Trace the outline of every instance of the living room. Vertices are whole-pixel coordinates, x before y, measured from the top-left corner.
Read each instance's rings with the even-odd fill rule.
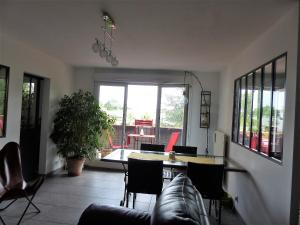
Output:
[[[186,127],[186,145],[198,146],[198,154],[205,154],[206,149],[213,152],[214,131],[219,130],[229,136],[228,157],[247,169],[247,175],[240,173],[227,173],[227,190],[235,200],[234,205],[245,224],[298,224],[298,217],[300,193],[300,181],[297,162],[300,156],[297,150],[299,144],[299,123],[296,118],[299,109],[299,86],[297,77],[299,72],[299,2],[294,0],[278,1],[187,1],[183,2],[179,1],[98,1],[31,1],[0,1],[0,64],[9,68],[6,128],[5,136],[0,139],[1,148],[10,141],[20,142],[22,103],[22,90],[25,73],[43,78],[41,96],[41,126],[38,169],[39,174],[49,174],[62,168],[65,161],[57,155],[57,148],[50,138],[53,127],[54,116],[58,109],[58,102],[66,94],[71,94],[79,89],[96,93],[98,83],[118,83],[148,85],[190,85]],[[279,162],[255,153],[232,141],[232,124],[234,105],[233,101],[235,80],[286,53],[287,55],[285,97],[284,131],[282,157]],[[113,67],[91,50],[96,38],[103,40],[102,24],[102,11],[107,11],[112,17],[117,25],[111,50],[118,58],[120,65]],[[211,91],[210,124],[209,129],[200,128],[200,104],[201,88],[195,77],[185,72],[192,73],[199,79],[205,91]],[[112,172],[108,179],[124,179]],[[96,179],[93,174],[90,179]]]

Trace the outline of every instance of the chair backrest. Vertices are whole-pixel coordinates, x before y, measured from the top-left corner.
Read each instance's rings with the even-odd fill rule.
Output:
[[[197,147],[191,146],[178,146],[174,145],[172,149],[174,151],[177,153],[189,154],[193,155],[197,155]]]
[[[165,145],[155,144],[141,143],[140,150],[146,150],[151,151],[164,152]]]
[[[20,150],[19,146],[17,143],[13,142],[8,142],[0,151],[0,180],[1,184],[5,189],[10,190],[16,188],[23,188],[25,182],[23,178],[21,161]],[[0,195],[1,197],[1,192]]]
[[[153,120],[143,120],[135,119],[135,132],[136,134],[147,135],[154,135],[155,133],[155,128],[153,126]]]
[[[175,145],[178,139],[180,133],[178,132],[172,132],[169,140],[166,147],[165,151],[168,152],[172,151],[173,147],[173,145]]]
[[[135,119],[135,126],[139,125],[144,126],[153,126],[153,120],[149,120]]]
[[[144,160],[128,158],[128,181],[127,188],[128,192],[141,193],[151,194],[155,194],[159,195],[160,194],[162,190],[163,180],[163,161]]]
[[[187,176],[192,180],[192,182],[201,194],[203,198],[214,199],[218,199],[222,197],[223,193],[222,185],[223,179],[224,169],[224,165],[200,164],[188,162]]]

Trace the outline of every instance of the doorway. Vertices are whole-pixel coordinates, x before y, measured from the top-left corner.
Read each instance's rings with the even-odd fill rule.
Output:
[[[22,102],[21,121],[20,142],[22,163],[24,178],[28,180],[33,179],[38,174],[39,164],[40,141],[41,131],[41,94],[41,83],[42,79],[36,76],[25,73],[24,75],[22,91]]]

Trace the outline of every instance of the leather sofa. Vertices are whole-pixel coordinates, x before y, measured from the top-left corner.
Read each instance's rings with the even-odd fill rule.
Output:
[[[179,174],[164,188],[154,207],[152,214],[129,208],[103,205],[98,205],[92,204],[82,213],[78,225],[210,225],[204,206],[202,198],[200,194],[193,185],[190,179],[183,174]]]

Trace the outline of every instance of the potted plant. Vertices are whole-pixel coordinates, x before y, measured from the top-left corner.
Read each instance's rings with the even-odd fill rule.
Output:
[[[100,139],[104,140],[104,135],[108,130],[112,129],[111,121],[114,120],[110,116],[101,109],[93,95],[89,92],[84,92],[80,90],[69,96],[67,94],[59,101],[59,109],[54,118],[54,128],[51,135],[51,138],[58,148],[58,153],[65,158],[67,162],[68,174],[72,176],[77,176],[81,174],[83,165],[86,158],[90,159],[94,159],[101,144]]]

